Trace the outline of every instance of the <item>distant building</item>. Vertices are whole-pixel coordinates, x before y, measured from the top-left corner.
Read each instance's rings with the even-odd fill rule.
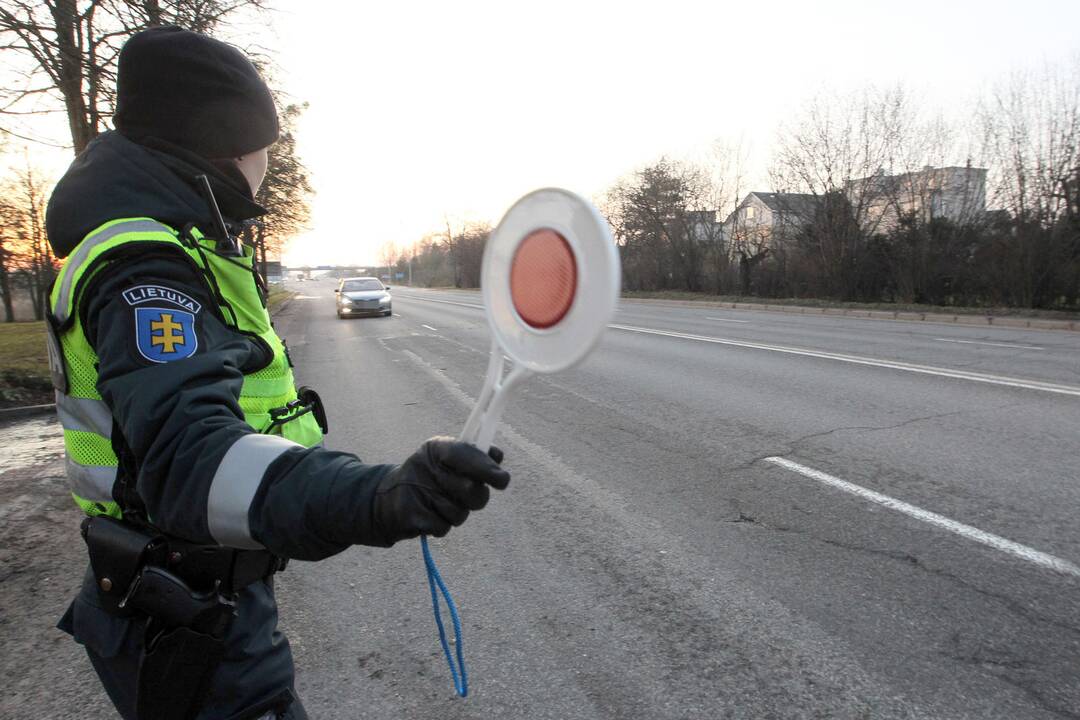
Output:
[[[872,233],[885,233],[897,228],[901,218],[911,216],[924,223],[934,219],[946,219],[958,223],[966,223],[983,216],[986,211],[986,169],[970,167],[938,167],[926,166],[922,170],[898,175],[887,175],[882,172],[869,177],[850,181],[845,184],[845,193],[853,207],[857,210],[864,229]]]
[[[812,194],[763,192],[757,191],[748,194],[733,212],[729,214],[722,224],[722,233],[734,257],[741,252],[753,254],[767,248],[774,248],[776,243],[784,237],[789,237],[812,220],[820,204],[820,197]]]
[[[912,216],[923,223],[940,217],[960,224],[986,216],[986,168],[926,166],[921,170],[897,175],[882,173],[846,182],[844,193],[865,230],[870,233],[885,233],[897,228],[901,217]],[[754,254],[767,248],[775,250],[782,239],[790,237],[814,219],[824,199],[820,195],[799,193],[750,192],[722,224],[722,235],[734,257],[740,253]]]

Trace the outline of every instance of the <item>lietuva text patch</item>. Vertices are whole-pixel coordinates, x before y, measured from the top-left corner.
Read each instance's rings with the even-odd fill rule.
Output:
[[[187,358],[194,354],[198,344],[195,327],[195,314],[186,311],[156,307],[137,307],[135,311],[136,334],[138,351],[145,359],[158,363],[163,363]]]
[[[201,304],[186,294],[174,289],[158,285],[139,285],[123,291],[123,296],[129,305],[133,306],[149,302],[166,302],[174,304],[194,314],[200,312]]]

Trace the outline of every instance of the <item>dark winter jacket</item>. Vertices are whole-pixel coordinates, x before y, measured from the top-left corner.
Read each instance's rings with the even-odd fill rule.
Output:
[[[255,431],[244,422],[238,401],[245,371],[266,365],[266,348],[226,325],[201,277],[181,251],[168,248],[152,251],[136,244],[131,253],[112,256],[76,299],[86,336],[99,358],[98,390],[112,412],[120,471],[135,477],[138,496],[154,524],[163,531],[194,542],[213,543],[207,520],[208,489],[220,461],[238,438]],[[225,220],[234,226],[265,212],[252,199],[243,179],[165,143],[136,144],[111,131],[93,141],[60,180],[48,206],[47,229],[55,253],[63,258],[92,230],[108,220],[147,216],[178,229],[194,222],[205,234],[214,235],[208,206],[195,187],[194,176],[207,173]],[[315,560],[340,551],[357,539],[357,527],[369,519],[375,485],[393,466],[362,464],[354,455],[322,449],[298,447],[285,452],[267,467],[247,515],[252,538],[279,556]],[[154,363],[139,354],[133,313],[121,293],[139,284],[171,288],[192,298],[203,308],[194,319],[198,345],[194,355],[180,362]]]

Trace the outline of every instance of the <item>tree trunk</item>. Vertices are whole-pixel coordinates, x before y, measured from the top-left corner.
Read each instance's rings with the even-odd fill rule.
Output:
[[[259,256],[260,273],[265,283],[268,282],[268,271],[266,246],[263,223],[256,223],[256,246]]]
[[[43,292],[40,287],[40,271],[37,267],[30,272],[29,283],[29,290],[33,314],[36,321],[40,321],[44,319],[44,307],[42,303]]]
[[[44,276],[38,286],[38,296],[37,307],[39,310],[36,320],[44,320],[46,311],[48,308],[48,292],[50,283],[45,281]]]
[[[11,293],[11,287],[9,273],[5,264],[0,267],[0,293],[3,297],[3,302],[5,318],[5,322],[9,323],[14,321],[13,303]],[[1,262],[5,258],[0,258]]]
[[[55,4],[50,8],[56,31],[57,52],[59,57],[58,78],[57,86],[63,96],[75,153],[80,154],[93,137],[93,130],[89,124],[86,103],[82,90],[83,75],[82,68],[82,52],[76,40],[76,25],[79,21],[76,0],[56,0]]]
[[[162,15],[159,0],[145,0],[144,7],[147,17],[147,21],[148,27],[153,27],[162,25]]]

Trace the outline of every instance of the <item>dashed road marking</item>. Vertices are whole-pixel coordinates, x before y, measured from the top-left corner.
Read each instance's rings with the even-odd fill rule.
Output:
[[[787,459],[776,456],[765,458],[765,461],[819,482],[950,532],[967,539],[987,546],[1043,568],[1065,575],[1080,577],[1080,566],[1068,561],[949,518],[855,484]]]
[[[434,332],[438,332],[437,328],[435,328],[429,325],[423,324],[421,326]]]

